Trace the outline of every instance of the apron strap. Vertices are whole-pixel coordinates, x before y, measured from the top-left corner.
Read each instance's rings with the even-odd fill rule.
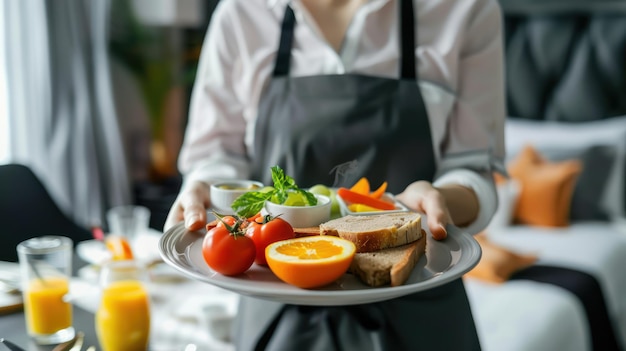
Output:
[[[398,6],[400,13],[400,22],[401,38],[400,49],[402,57],[400,64],[400,77],[403,79],[407,79],[416,80],[417,76],[415,66],[415,32],[414,17],[413,0],[400,0],[400,5]]]
[[[400,78],[405,79],[416,80],[415,59],[415,34],[414,15],[413,0],[400,0],[399,10],[401,38],[400,49],[402,55],[400,65]],[[281,28],[281,34],[273,74],[274,77],[283,76],[288,76],[290,69],[290,62],[295,22],[295,15],[292,8],[288,5],[286,9]]]
[[[292,44],[295,21],[295,16],[291,6],[288,5],[283,19],[281,30],[281,34],[273,75],[274,77],[281,76],[287,76],[290,69],[290,61]]]

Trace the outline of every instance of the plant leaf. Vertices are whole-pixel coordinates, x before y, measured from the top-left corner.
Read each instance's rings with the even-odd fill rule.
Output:
[[[283,191],[279,191],[277,190],[275,194],[270,200],[279,204],[284,204],[286,201],[288,196],[288,192],[287,190]]]
[[[266,200],[269,200],[274,194],[277,190],[271,190],[273,191],[263,192],[256,191],[252,192],[247,192],[243,194],[233,201],[231,207],[236,214],[242,217],[246,218],[251,217],[259,213],[264,206]]]
[[[307,204],[311,206],[317,204],[317,198],[311,193],[305,190],[298,187],[294,179],[284,173],[284,170],[277,165],[276,165],[271,168],[273,184],[276,191],[274,195],[279,204],[283,204],[286,200],[290,191],[294,191],[304,195],[307,201]]]
[[[313,194],[308,191],[298,188],[297,191],[303,195],[306,199],[309,206],[313,206],[317,204],[317,199],[314,194]]]
[[[271,168],[272,180],[274,184],[274,188],[280,192],[285,192],[289,189],[294,189],[292,188],[297,187],[293,178],[285,174],[283,169],[276,165]]]

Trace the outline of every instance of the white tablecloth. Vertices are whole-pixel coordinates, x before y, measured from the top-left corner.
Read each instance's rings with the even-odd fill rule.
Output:
[[[150,269],[150,281],[146,284],[151,297],[151,351],[175,351],[179,350],[194,351],[225,351],[234,350],[233,344],[228,343],[231,323],[236,313],[239,298],[237,294],[211,285],[186,278],[182,274],[162,262]],[[94,313],[97,309],[99,300],[99,290],[97,282],[98,266],[94,264],[80,269],[77,277],[73,278],[71,285],[72,300],[74,304]],[[140,237],[133,247],[136,252],[136,256],[143,260],[150,261],[159,257],[157,246],[160,233],[150,232]],[[96,253],[97,246],[92,243],[85,243],[89,257],[87,259],[95,260],[101,256]],[[85,250],[81,251],[85,256]]]

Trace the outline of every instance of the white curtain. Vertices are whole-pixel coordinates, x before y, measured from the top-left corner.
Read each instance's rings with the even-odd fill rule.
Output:
[[[5,27],[0,24],[0,164],[6,163],[8,161],[9,129],[7,115],[8,110],[7,105],[6,83],[5,46]],[[1,2],[6,0],[0,0],[0,20],[4,20],[4,7]]]
[[[130,185],[113,97],[107,46],[110,0],[0,0],[0,23],[5,53],[7,112],[9,134],[9,162],[29,165],[43,181],[59,206],[79,224],[86,226],[104,222],[104,212],[111,206],[129,203],[131,199]]]

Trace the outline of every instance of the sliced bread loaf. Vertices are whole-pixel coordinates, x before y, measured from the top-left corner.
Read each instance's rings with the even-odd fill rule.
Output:
[[[357,253],[364,252],[371,252],[403,245],[416,241],[422,237],[421,224],[421,217],[419,213],[411,212],[399,212],[395,213],[370,215],[349,215],[320,224],[320,234],[337,236],[353,242],[357,249]]]
[[[373,252],[361,253],[357,253],[354,258],[348,271],[358,277],[361,281],[370,286],[377,287],[386,285],[397,286],[404,284],[407,280],[421,256],[425,253],[426,241],[426,233],[423,232],[421,238],[409,244]]]

